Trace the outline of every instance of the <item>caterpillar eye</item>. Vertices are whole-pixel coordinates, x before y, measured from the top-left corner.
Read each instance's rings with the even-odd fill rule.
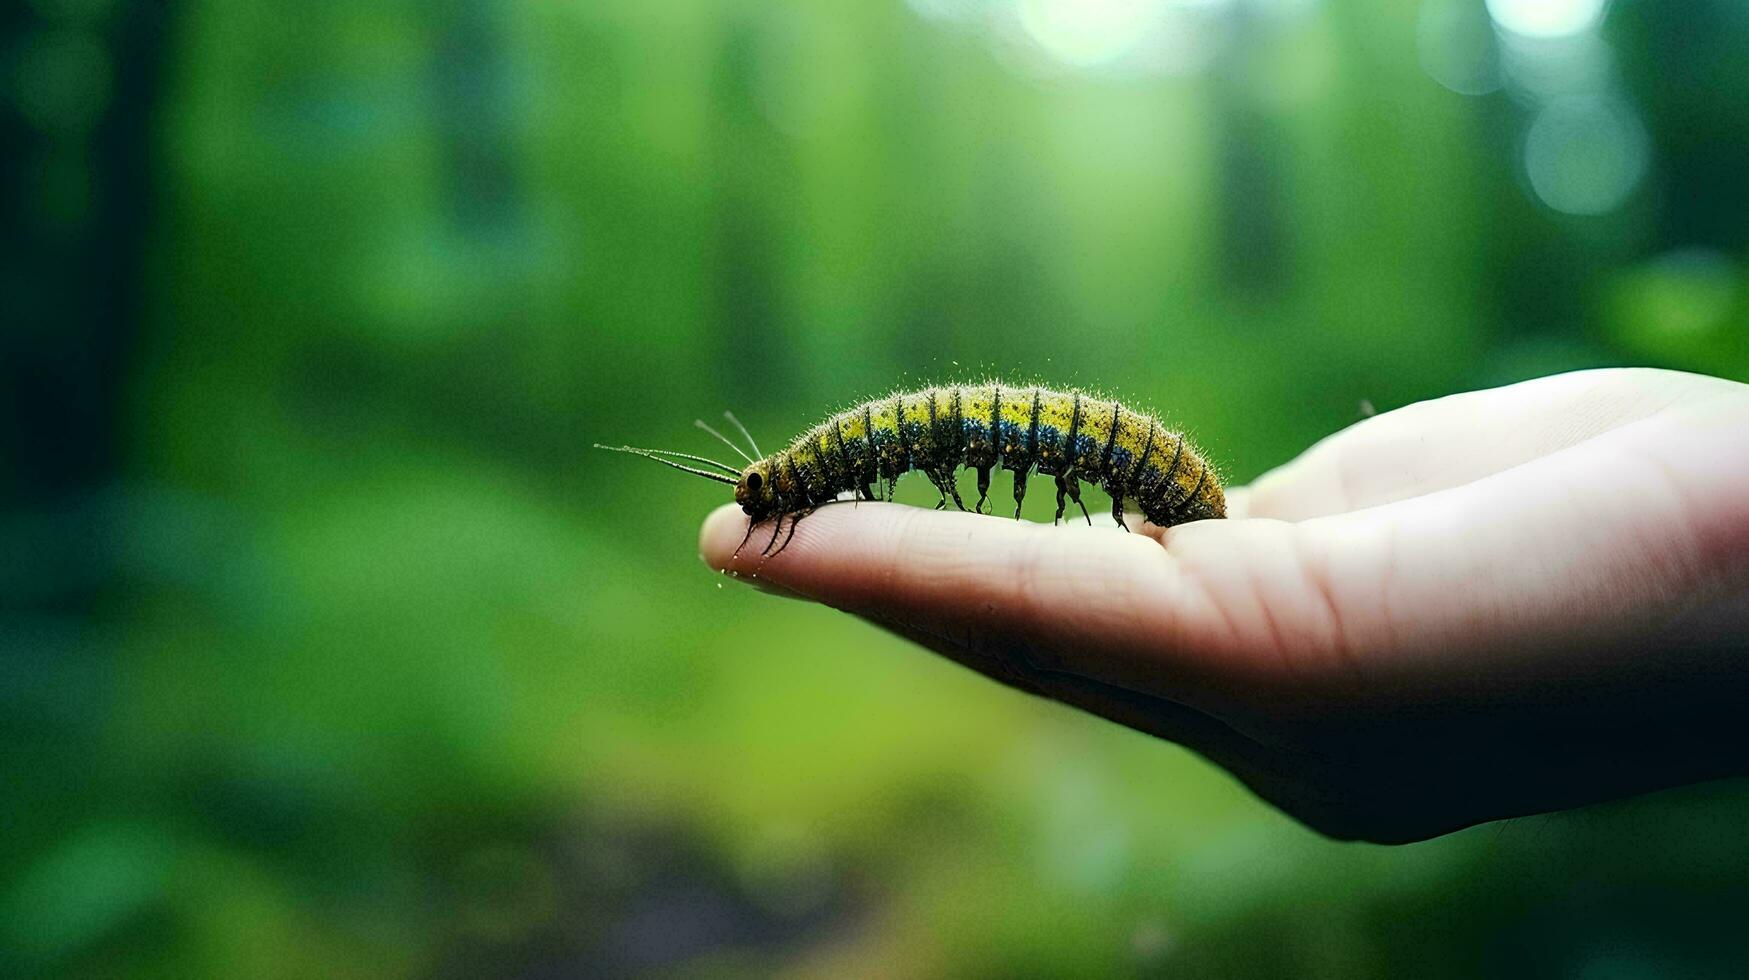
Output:
[[[761,474],[757,472],[751,472],[747,478],[747,486],[750,492],[758,493],[762,487],[763,481]]]

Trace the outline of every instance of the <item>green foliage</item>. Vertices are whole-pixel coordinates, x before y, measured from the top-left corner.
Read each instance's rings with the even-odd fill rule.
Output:
[[[168,86],[151,122],[156,198],[144,270],[146,329],[128,353],[123,472],[91,512],[120,579],[98,610],[15,628],[22,674],[7,767],[45,776],[10,804],[0,972],[262,976],[526,973],[1472,976],[1529,966],[1544,974],[1629,975],[1743,970],[1722,911],[1749,901],[1748,793],[1716,787],[1470,831],[1401,850],[1334,844],[1299,828],[1184,751],[1001,689],[846,616],[753,593],[700,567],[693,536],[724,489],[585,447],[596,441],[711,451],[690,420],[732,407],[771,445],[831,410],[896,386],[997,375],[1100,388],[1158,409],[1241,483],[1376,408],[1584,365],[1651,362],[1749,380],[1749,234],[1713,159],[1745,156],[1749,91],[1732,84],[1749,25],[1717,3],[1710,36],[1685,35],[1683,88],[1652,80],[1681,14],[1623,8],[1594,37],[1621,66],[1606,93],[1633,111],[1651,149],[1646,173],[1603,214],[1557,214],[1523,174],[1524,133],[1551,95],[1507,78],[1501,91],[1463,96],[1428,78],[1428,27],[1411,4],[1175,3],[1152,55],[1087,26],[1109,5],[941,0],[849,5],[595,3],[267,4],[206,0],[183,9],[164,39]]]

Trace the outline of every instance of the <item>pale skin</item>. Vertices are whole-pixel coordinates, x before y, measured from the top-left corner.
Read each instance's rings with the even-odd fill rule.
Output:
[[[1749,385],[1676,372],[1627,369],[1580,372],[1411,405],[1353,425],[1229,496],[1229,518],[1163,528],[1055,527],[964,513],[880,504],[824,507],[801,523],[790,548],[769,560],[741,544],[748,521],[736,506],[714,511],[700,532],[703,559],[780,591],[852,612],[1007,684],[1186,746],[1227,769],[1266,800],[1331,837],[1395,843],[1423,839],[1489,820],[1540,813],[1749,771]]]

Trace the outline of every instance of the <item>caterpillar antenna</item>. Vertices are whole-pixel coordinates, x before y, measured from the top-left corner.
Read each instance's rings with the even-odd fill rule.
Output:
[[[713,481],[735,486],[738,481],[736,478],[685,465],[663,458],[655,453],[660,451],[642,449],[635,447],[617,447],[595,444],[595,448],[604,450],[628,453],[645,457],[679,470],[706,478]],[[707,460],[703,462],[715,462]]]
[[[756,442],[747,429],[732,412],[725,410],[724,417],[733,424],[748,441],[756,457],[763,458],[764,454],[759,449]]]
[[[695,426],[705,431],[719,439],[734,452],[745,460],[751,465],[756,461],[747,455],[743,450],[733,443],[724,435],[700,419],[695,419]]]
[[[738,478],[740,470],[716,460],[691,454],[675,451],[651,449],[642,449],[638,447],[611,447],[598,444],[594,444],[599,448],[615,451],[634,451],[674,457],[700,463],[708,464]]]

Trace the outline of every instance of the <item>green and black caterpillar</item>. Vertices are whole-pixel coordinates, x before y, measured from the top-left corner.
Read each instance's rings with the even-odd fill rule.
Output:
[[[969,386],[940,386],[878,398],[833,415],[775,454],[764,456],[739,421],[725,413],[748,441],[752,456],[700,420],[696,424],[725,442],[748,462],[742,469],[697,455],[629,447],[598,447],[643,455],[691,473],[734,486],[734,498],[754,525],[774,517],[773,544],[784,517],[791,517],[790,536],[799,521],[818,507],[844,498],[878,500],[875,487],[884,483],[884,498],[891,501],[896,478],[911,470],[921,471],[942,494],[938,509],[950,501],[965,510],[953,477],[960,466],[976,470],[979,497],[971,509],[983,513],[995,469],[1011,471],[1017,520],[1032,471],[1055,477],[1057,521],[1072,500],[1092,522],[1080,497],[1081,480],[1100,486],[1113,500],[1113,517],[1123,526],[1126,501],[1132,501],[1148,521],[1163,526],[1225,516],[1225,500],[1219,476],[1187,438],[1147,413],[1076,390],[1008,386],[993,382]],[[678,458],[710,468],[689,467]]]

